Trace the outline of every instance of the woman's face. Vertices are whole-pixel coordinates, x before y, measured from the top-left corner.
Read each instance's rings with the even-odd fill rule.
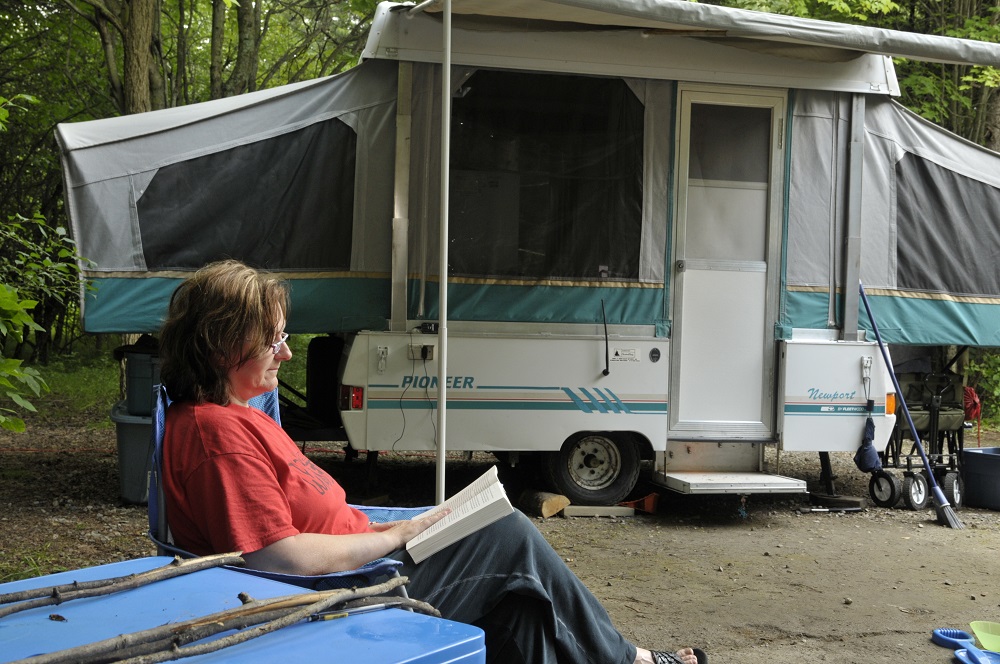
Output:
[[[228,384],[230,399],[244,405],[252,398],[273,390],[279,385],[277,375],[281,362],[292,358],[292,352],[286,343],[280,343],[278,353],[274,354],[270,346],[257,350],[249,360],[240,366],[231,368],[228,373]],[[285,321],[282,315],[278,320],[278,330],[284,330]],[[279,331],[273,341],[278,342],[282,335]]]

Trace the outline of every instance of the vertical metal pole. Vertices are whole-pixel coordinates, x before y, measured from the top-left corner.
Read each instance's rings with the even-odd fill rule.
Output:
[[[443,37],[441,91],[441,189],[440,204],[441,216],[439,241],[440,245],[439,288],[438,396],[438,429],[436,484],[436,503],[442,503],[445,498],[446,427],[447,396],[446,392],[447,372],[448,250],[449,226],[449,195],[451,100],[451,39],[452,5],[451,0],[445,0],[443,8]]]
[[[407,320],[407,294],[408,278],[409,182],[412,106],[411,102],[412,84],[412,63],[399,61],[397,92],[395,170],[394,175],[394,213],[392,223],[392,251],[391,276],[392,280],[390,330],[394,332],[405,332]]]
[[[848,200],[846,240],[844,256],[843,317],[842,341],[854,341],[858,339],[859,303],[859,292],[852,285],[859,282],[861,261],[861,231],[864,135],[866,102],[864,94],[854,94],[851,117],[848,177]]]

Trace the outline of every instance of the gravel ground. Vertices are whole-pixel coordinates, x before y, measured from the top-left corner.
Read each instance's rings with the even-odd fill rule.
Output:
[[[968,628],[970,620],[1000,620],[1000,586],[994,566],[1000,546],[1000,512],[968,508],[958,513],[966,529],[958,530],[937,526],[933,511],[869,508],[857,513],[799,513],[809,503],[804,497],[751,496],[744,505],[736,496],[694,497],[663,493],[657,513],[625,518],[552,518],[535,522],[557,551],[599,597],[624,633],[639,644],[662,648],[696,644],[714,655],[712,662],[840,662],[953,661],[950,653],[929,643],[930,631],[936,627]],[[27,434],[0,434],[0,581],[154,554],[146,535],[145,506],[123,504],[120,499],[115,429],[105,413],[89,413],[73,421],[31,421]],[[418,505],[433,501],[434,467],[431,455],[382,455],[374,488],[369,485],[364,460],[346,463],[340,444],[309,444],[307,454],[341,481],[352,501]],[[462,487],[492,463],[491,455],[475,454],[471,460],[456,454],[448,464],[448,494]],[[838,490],[843,495],[867,496],[867,477],[855,469],[849,455],[833,455]],[[784,454],[779,472],[806,480],[811,490],[820,490],[817,456]],[[997,434],[984,434],[983,446],[1000,444]]]

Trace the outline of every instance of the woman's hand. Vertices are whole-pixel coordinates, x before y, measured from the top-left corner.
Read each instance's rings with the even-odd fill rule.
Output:
[[[405,544],[435,523],[451,513],[451,509],[444,509],[427,516],[409,520],[404,520],[381,523],[370,523],[369,526],[373,532],[384,532],[400,538],[398,548],[402,548]]]

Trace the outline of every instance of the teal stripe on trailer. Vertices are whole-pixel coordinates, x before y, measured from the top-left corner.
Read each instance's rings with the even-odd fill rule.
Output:
[[[827,416],[848,415],[855,416],[867,416],[868,412],[865,406],[857,404],[799,404],[787,403],[784,407],[784,412],[786,415]],[[872,415],[885,415],[885,407],[883,405],[873,407]]]
[[[339,277],[328,279],[289,279],[292,303],[287,329],[290,333],[317,333],[387,329],[390,284],[387,279],[359,277]],[[83,329],[89,333],[158,332],[172,293],[184,278],[162,277],[107,278],[99,277],[88,280],[94,288],[85,293],[83,300]]]
[[[599,412],[603,413],[608,412],[608,409],[586,389],[581,387],[579,390],[587,399],[593,406]]]
[[[661,317],[663,286],[647,287],[613,287],[574,285],[567,281],[567,286],[451,283],[448,290],[449,320],[468,321],[583,323],[603,323],[601,300],[605,301],[607,324],[654,325]],[[423,317],[434,321],[438,316],[437,287],[426,290],[426,312]],[[412,303],[419,301],[415,282],[411,282],[410,298]],[[410,316],[416,317],[416,311],[411,308]]]
[[[449,286],[450,320],[473,321],[578,323],[603,323],[600,302],[604,300],[608,324],[655,325],[661,314],[663,287],[623,287],[483,284],[453,284]],[[388,330],[390,281],[382,277],[338,276],[330,278],[289,279],[292,301],[288,331],[294,333],[350,332],[364,329],[378,331]],[[84,330],[91,333],[136,332],[158,332],[172,293],[184,278],[174,277],[137,276],[133,277],[94,277],[89,280],[94,288],[84,295]],[[426,319],[437,319],[437,290],[428,288]],[[411,282],[411,304],[416,302],[416,282]]]
[[[665,415],[668,409],[666,402],[643,402],[635,403],[622,410],[608,410],[598,411],[582,400],[566,401],[506,400],[460,399],[451,396],[446,404],[449,410],[563,411],[580,412],[588,414],[603,414]],[[372,410],[429,410],[437,407],[436,399],[427,399],[373,398],[369,397],[367,407]]]
[[[869,290],[868,297],[882,337],[886,343],[916,345],[963,345],[989,347],[1000,347],[1000,304],[983,303],[882,295],[873,295]],[[787,291],[785,295],[786,324],[793,328],[827,329],[828,294],[824,292]],[[860,311],[859,326],[870,332],[871,326],[865,311]],[[873,334],[869,334],[869,339],[874,340]]]
[[[182,279],[148,277],[144,278],[92,278],[87,281],[92,288],[86,291],[82,299],[83,327],[87,333],[157,333],[161,327],[171,295]]]
[[[563,387],[562,389],[563,391],[577,407],[579,410],[583,410],[585,412],[591,412],[591,408],[574,393],[568,388]]]

